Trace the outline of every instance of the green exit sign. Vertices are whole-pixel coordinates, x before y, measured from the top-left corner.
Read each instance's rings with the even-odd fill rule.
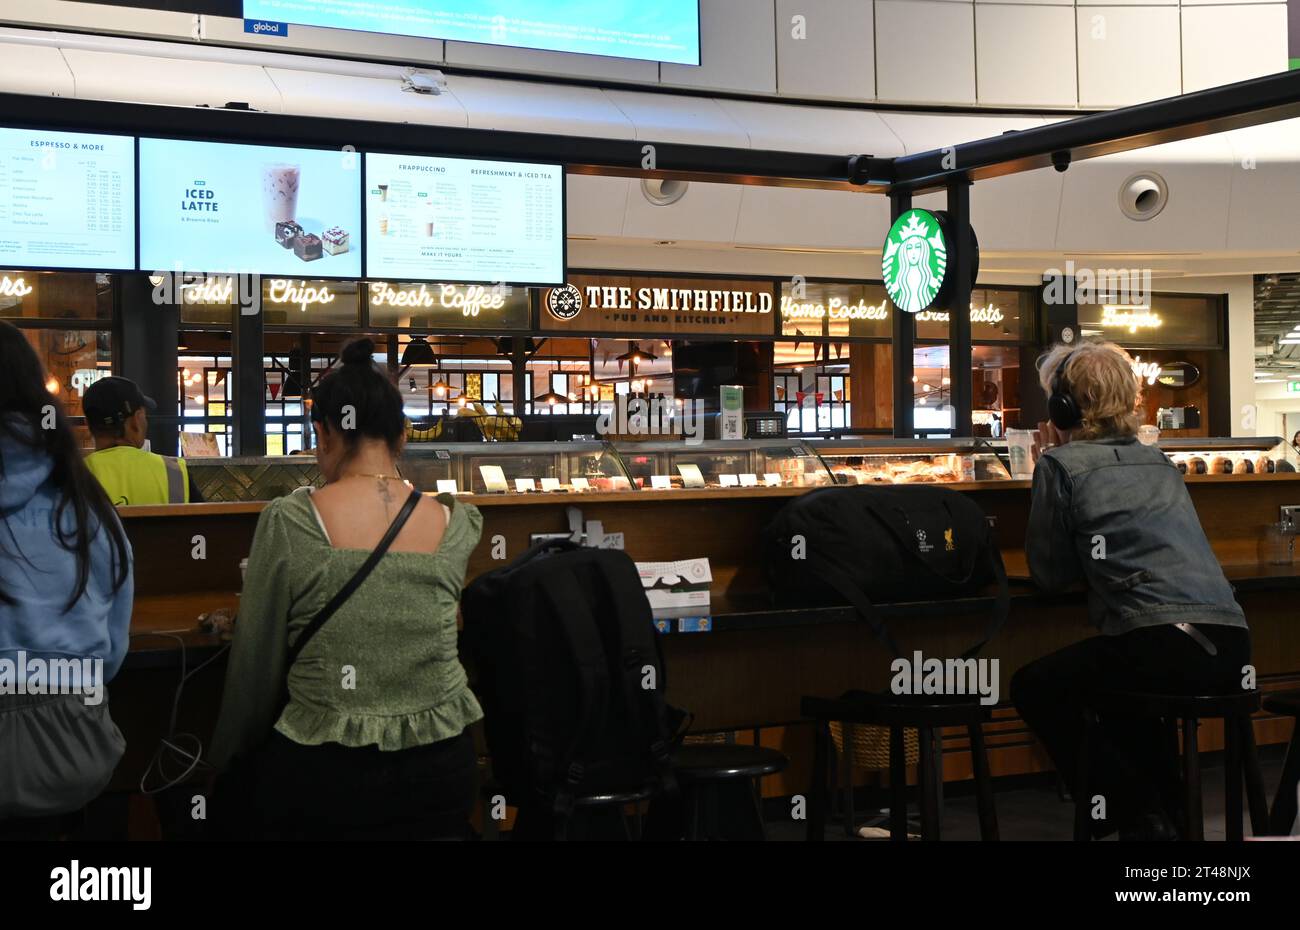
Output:
[[[1300,381],[1289,381],[1287,384],[1287,393],[1296,394],[1300,394]]]

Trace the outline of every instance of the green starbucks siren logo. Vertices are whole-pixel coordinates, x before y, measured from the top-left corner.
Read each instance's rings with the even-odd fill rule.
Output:
[[[902,214],[888,232],[882,258],[882,269],[885,288],[895,306],[908,313],[917,313],[924,310],[934,302],[944,282],[947,264],[948,248],[938,220],[933,213],[921,209],[912,209]]]

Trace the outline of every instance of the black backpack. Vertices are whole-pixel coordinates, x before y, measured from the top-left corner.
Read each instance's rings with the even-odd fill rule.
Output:
[[[494,772],[512,806],[550,805],[558,832],[570,814],[574,794],[651,787],[673,792],[669,714],[664,701],[665,669],[650,607],[633,560],[619,550],[582,548],[568,541],[540,543],[509,564],[479,577],[463,592],[464,642],[485,714],[485,730]],[[652,669],[655,687],[642,687]]]
[[[970,497],[943,487],[911,485],[834,487],[815,490],[789,502],[762,532],[763,564],[769,584],[778,601],[808,606],[844,604],[852,605],[895,656],[901,655],[895,640],[876,614],[871,602],[928,600],[976,594],[993,582],[999,589],[990,623],[982,639],[961,657],[973,657],[1004,623],[1009,609],[1009,590],[1001,555],[984,512]]]

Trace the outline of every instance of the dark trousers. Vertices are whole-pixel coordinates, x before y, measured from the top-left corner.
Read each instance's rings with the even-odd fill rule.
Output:
[[[1167,693],[1230,693],[1242,690],[1243,667],[1250,662],[1250,635],[1245,628],[1200,624],[1195,626],[1218,648],[1214,657],[1187,634],[1170,625],[1142,628],[1122,635],[1091,638],[1029,663],[1013,676],[1010,687],[1012,700],[1026,723],[1046,747],[1058,771],[1072,792],[1077,789],[1078,758],[1084,731],[1084,709],[1087,695],[1096,688]],[[1179,776],[1175,760],[1166,758],[1167,735],[1157,720],[1102,716],[1097,740],[1090,746],[1090,796],[1101,795],[1106,801],[1107,819],[1095,822],[1094,831],[1102,836],[1163,805],[1167,811],[1178,809]]]
[[[274,732],[259,761],[255,803],[265,838],[274,839],[350,840],[379,839],[466,839],[470,836],[469,818],[474,804],[477,778],[477,758],[469,732],[429,745],[382,753],[377,747],[350,748],[335,744],[304,746]]]

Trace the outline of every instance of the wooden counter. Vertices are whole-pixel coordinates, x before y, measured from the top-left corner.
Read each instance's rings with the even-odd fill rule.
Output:
[[[464,495],[484,516],[483,540],[469,559],[469,578],[504,564],[491,556],[503,541],[506,560],[525,552],[532,532],[568,532],[568,508],[579,508],[584,520],[600,520],[606,533],[623,533],[628,554],[644,562],[708,555],[714,576],[711,633],[674,633],[665,638],[670,701],[695,713],[697,730],[745,730],[764,725],[763,742],[784,749],[795,761],[783,779],[769,779],[768,793],[787,793],[806,788],[809,732],[799,721],[799,698],[805,694],[835,695],[851,688],[883,688],[889,680],[889,654],[847,608],[780,610],[772,608],[755,553],[755,539],[773,515],[802,489],[755,488],[564,494]],[[114,688],[115,714],[124,706],[118,695],[147,685],[154,698],[130,697],[132,710],[148,709],[155,722],[170,702],[182,642],[189,669],[215,654],[220,646],[215,638],[191,631],[199,612],[237,605],[240,560],[247,556],[262,502],[120,508],[135,553],[137,601],[130,656]],[[1283,504],[1300,504],[1300,475],[1190,476],[1187,484],[1203,526],[1250,620],[1262,689],[1300,688],[1300,633],[1296,605],[1300,567],[1259,565],[1258,544],[1264,524],[1277,521]],[[1045,595],[1028,584],[1023,539],[1029,508],[1028,481],[946,485],[970,493],[990,517],[1010,575],[1018,580],[1007,626],[982,654],[1000,661],[999,684],[1004,698],[1013,673],[1030,660],[1092,635],[1082,594]],[[920,649],[927,655],[957,655],[978,638],[992,604],[988,597],[889,605],[882,609],[903,651]],[[994,775],[1044,771],[1049,762],[1011,706],[1003,704],[986,727]],[[208,682],[185,695],[194,733],[209,735],[224,661],[199,675]],[[945,765],[948,778],[969,778],[965,736],[945,734]],[[1289,736],[1289,721],[1260,718],[1256,732],[1261,742],[1277,742]],[[156,723],[123,728],[134,748],[156,746]],[[1218,737],[1208,726],[1201,745],[1215,749]]]

